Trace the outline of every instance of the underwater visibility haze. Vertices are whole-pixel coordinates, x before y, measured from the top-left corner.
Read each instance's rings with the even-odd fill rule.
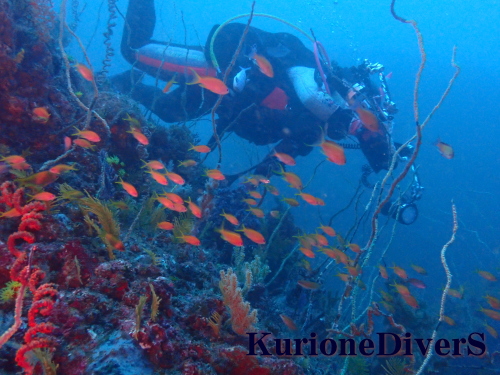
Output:
[[[240,375],[499,374],[500,278],[499,198],[500,78],[498,41],[500,10],[499,1],[317,0],[275,1],[123,0],[0,0],[0,374]]]

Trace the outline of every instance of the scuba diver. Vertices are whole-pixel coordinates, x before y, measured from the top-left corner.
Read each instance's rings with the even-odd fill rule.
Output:
[[[342,146],[361,149],[369,164],[363,176],[389,168],[395,149],[391,136],[393,116],[397,111],[396,105],[391,101],[382,66],[365,60],[359,67],[343,68],[330,62],[320,43],[314,41],[314,52],[309,49],[295,36],[286,32],[272,33],[249,26],[240,52],[228,77],[229,89],[217,108],[216,132],[220,138],[229,131],[257,145],[276,144],[272,153],[255,167],[233,176],[227,176],[229,184],[248,171],[267,176],[280,170],[283,165],[272,155],[276,152],[296,157],[308,155],[317,143],[325,137],[338,141],[347,137],[356,138],[358,142]],[[154,0],[129,0],[120,52],[134,68],[111,78],[116,89],[129,95],[167,123],[180,122],[202,117],[211,111],[220,95],[193,83],[197,75],[204,77],[221,77],[233,58],[245,29],[245,24],[231,23],[219,28],[219,24],[212,28],[204,48],[152,40],[156,20]],[[141,83],[144,73],[168,83],[164,89]],[[371,75],[378,75],[380,83],[378,87],[372,82]],[[207,146],[213,148],[216,142],[213,135]],[[179,84],[177,88],[170,90],[172,83]],[[390,208],[386,214],[392,214],[395,208]]]

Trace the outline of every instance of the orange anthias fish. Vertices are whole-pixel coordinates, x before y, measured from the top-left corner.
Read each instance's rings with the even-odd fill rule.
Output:
[[[174,229],[174,225],[172,223],[165,221],[158,223],[157,226],[159,229],[170,230]]]
[[[174,202],[173,202],[169,199],[165,197],[157,197],[156,200],[162,204],[162,205],[171,210],[174,210],[175,204]]]
[[[342,273],[337,273],[335,276],[339,277],[343,282],[347,282],[349,281],[351,276],[350,274]]]
[[[138,192],[134,186],[133,185],[122,180],[118,182],[115,183],[120,184],[121,184],[124,189],[127,193],[133,197],[138,197]]]
[[[249,208],[248,211],[249,211],[254,215],[259,218],[264,218],[265,216],[264,212],[259,208]]]
[[[385,267],[382,265],[378,265],[380,276],[385,279],[387,279],[389,278],[388,273],[386,267]]]
[[[180,160],[178,166],[181,167],[181,166],[186,168],[189,167],[194,166],[198,164],[199,163],[194,160],[191,159],[187,160],[181,162]]]
[[[183,212],[187,212],[187,208],[182,204],[174,203],[173,206],[172,210],[178,212],[182,213]]]
[[[75,127],[75,129],[78,131],[74,134],[71,135],[76,136],[77,136],[85,139],[92,142],[97,142],[101,141],[101,139],[99,135],[95,132],[88,130],[84,130],[80,131],[79,129]]]
[[[350,275],[354,277],[359,276],[357,275],[361,274],[361,270],[359,266],[353,267],[355,266],[345,265]]]
[[[497,278],[491,273],[487,271],[477,270],[479,271],[476,271],[480,276],[489,281],[497,281]]]
[[[92,81],[94,80],[94,76],[92,72],[89,68],[82,64],[78,63],[75,67],[81,75],[82,77],[88,81]]]
[[[157,182],[162,185],[168,185],[168,181],[165,176],[165,175],[162,174],[153,170],[148,171],[146,172],[152,175],[150,176]]]
[[[283,201],[289,205],[293,207],[298,207],[300,205],[298,201],[296,199],[290,198],[283,198]]]
[[[326,155],[329,161],[339,165],[346,165],[346,159],[343,147],[336,143],[332,141],[328,140],[323,140],[320,144],[323,154]]]
[[[463,293],[464,289],[465,288],[461,287],[460,290],[452,289],[453,288],[448,289],[448,290],[447,294],[451,296],[456,298],[461,299],[463,298]]]
[[[1,161],[3,161],[9,164],[9,165],[18,164],[22,163],[26,161],[24,157],[19,155],[10,155],[12,156],[3,157],[0,160]]]
[[[291,330],[296,331],[294,330],[298,330],[297,329],[296,325],[292,319],[287,316],[283,314],[281,314],[280,317],[285,325]]]
[[[341,263],[347,265],[349,262],[349,258],[345,253],[340,250],[336,248],[332,248],[334,249],[321,249],[321,251],[331,258],[335,259],[337,263]]]
[[[21,216],[22,213],[15,208],[13,208],[9,210],[0,214],[0,217],[5,218],[11,218]]]
[[[96,147],[90,143],[90,142],[86,140],[81,138],[76,138],[78,139],[73,140],[73,143],[83,148],[89,148],[92,150]]]
[[[454,319],[451,318],[445,315],[443,315],[443,321],[445,321],[448,325],[453,326],[456,324],[454,320]]]
[[[435,144],[442,156],[446,158],[447,159],[452,159],[454,156],[454,151],[452,147],[448,144],[443,142],[438,139],[436,143]]]
[[[500,312],[493,310],[489,309],[485,309],[481,307],[479,311],[482,312],[489,317],[495,320],[500,321]]]
[[[163,93],[167,93],[169,91],[173,84],[177,83],[175,79],[176,79],[177,75],[177,73],[175,73],[172,77],[166,84],[162,91]]]
[[[188,151],[193,150],[200,153],[209,153],[211,150],[211,148],[205,145],[191,145],[191,148],[188,149]]]
[[[143,145],[147,145],[149,144],[149,140],[148,139],[140,130],[136,129],[134,129],[127,131],[127,132],[132,134],[135,139],[141,144]]]
[[[279,161],[285,164],[285,165],[294,166],[296,165],[296,160],[295,162],[294,158],[287,154],[283,153],[275,152],[272,156],[276,157]]]
[[[282,172],[283,178],[284,180],[290,184],[290,186],[298,190],[302,190],[303,189],[303,185],[301,180],[299,176],[291,172]]]
[[[48,121],[50,117],[50,114],[47,109],[46,107],[38,107],[33,109],[33,119],[38,122],[43,123],[49,122]]]
[[[32,199],[42,201],[50,201],[55,199],[56,197],[55,195],[49,192],[40,192],[42,193],[35,194],[32,198]]]
[[[109,244],[111,246],[115,249],[120,251],[124,251],[125,249],[123,242],[120,239],[109,233],[106,233],[105,238],[106,240]]]
[[[375,132],[379,131],[380,126],[377,118],[374,113],[368,110],[361,107],[361,105],[357,105],[355,109],[356,113],[358,114],[359,118],[364,126],[369,130],[373,132]]]
[[[222,216],[228,221],[232,224],[235,225],[239,225],[239,221],[238,220],[234,215],[226,213],[223,211],[224,212],[220,215]]]
[[[149,168],[153,170],[158,170],[165,169],[165,166],[160,161],[154,160],[147,162],[146,163],[143,159],[142,161],[146,164],[141,168]]]
[[[181,237],[176,237],[179,239],[183,240],[184,242],[194,246],[198,246],[202,243],[200,241],[197,237],[190,235],[181,235]]]
[[[500,301],[498,298],[491,296],[488,295],[483,298],[486,298],[491,307],[495,309],[500,310]]]
[[[312,195],[307,193],[300,192],[295,195],[300,195],[302,199],[311,205],[318,205],[318,199]]]
[[[183,204],[184,202],[183,198],[178,195],[174,193],[165,192],[164,195],[170,200],[175,203],[179,204]]]
[[[306,289],[315,290],[320,288],[321,286],[320,284],[313,282],[305,280],[299,280],[297,283],[297,284]]]
[[[259,192],[255,191],[249,191],[248,194],[254,198],[257,199],[261,199],[262,197],[262,196]]]
[[[401,296],[406,303],[410,306],[416,309],[419,309],[419,306],[417,300],[410,294],[401,294]]]
[[[240,234],[237,233],[232,231],[226,230],[222,227],[219,229],[215,229],[221,234],[221,238],[227,242],[235,246],[243,246],[243,240]]]
[[[403,268],[396,266],[392,266],[394,267],[391,267],[396,274],[400,277],[405,280],[409,278],[408,277],[406,272]]]
[[[496,340],[499,336],[498,333],[494,328],[487,324],[484,324],[485,327],[489,334],[495,338]]]
[[[56,181],[59,176],[59,175],[56,174],[49,171],[42,171],[29,176],[25,178],[20,179],[20,181],[26,184],[31,185],[35,185],[39,186],[44,187]]]
[[[418,273],[422,275],[427,275],[427,271],[424,268],[417,265],[411,264],[410,266]]]
[[[311,258],[315,258],[315,253],[309,248],[304,247],[300,247],[299,250],[307,257]]]
[[[278,189],[272,185],[265,185],[266,190],[270,192],[268,193],[274,194],[272,195],[278,196],[280,194]]]
[[[71,148],[72,141],[70,137],[66,136],[64,138],[64,147],[65,151],[69,150],[70,146]]]
[[[265,75],[270,78],[274,78],[274,73],[273,68],[271,64],[264,56],[257,54],[256,48],[254,47],[253,46],[252,51],[248,57],[253,60],[257,65],[258,66],[260,71]]]
[[[77,169],[72,166],[64,164],[59,164],[55,166],[50,168],[49,171],[56,174],[59,174],[70,171],[76,171]]]
[[[170,179],[173,182],[179,185],[183,185],[185,184],[185,180],[179,175],[175,173],[166,171],[166,177]]]
[[[313,238],[316,242],[318,247],[322,246],[325,247],[329,245],[328,242],[327,238],[321,234],[315,233],[308,236]]]
[[[323,232],[331,237],[335,237],[336,236],[336,232],[335,231],[332,227],[328,226],[321,225],[318,229],[322,230]]]
[[[188,201],[184,201],[188,204],[189,209],[195,217],[200,218],[202,217],[202,213],[201,208],[191,201],[191,200],[190,196]]]
[[[243,226],[243,228],[244,229],[238,230],[243,232],[245,236],[255,243],[260,244],[264,244],[266,243],[265,239],[263,235],[257,231]]]
[[[400,295],[410,295],[410,291],[409,290],[405,285],[394,283],[395,284],[391,284],[391,286],[394,286],[397,290]]]
[[[242,202],[244,202],[250,205],[256,205],[258,204],[256,200],[255,199],[247,198],[245,199],[243,199]]]
[[[225,95],[229,93],[229,89],[224,83],[224,82],[217,78],[209,76],[199,76],[193,68],[189,68],[193,75],[192,81],[188,82],[187,85],[199,84],[199,86],[204,88],[210,91],[220,95]]]
[[[349,244],[348,246],[353,252],[357,253],[361,253],[361,249],[359,245],[355,244],[351,243],[353,244]]]
[[[210,169],[205,171],[207,177],[211,178],[215,180],[219,180],[220,181],[225,180],[225,177],[221,171],[217,169]]]
[[[412,285],[416,287],[421,289],[425,289],[426,287],[425,283],[422,281],[414,278],[410,278],[406,281]]]

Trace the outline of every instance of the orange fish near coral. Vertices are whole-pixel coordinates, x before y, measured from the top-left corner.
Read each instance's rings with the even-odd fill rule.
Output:
[[[50,184],[55,181],[56,181],[59,176],[56,174],[49,171],[42,171],[29,176],[25,178],[20,179],[20,181],[26,184],[32,185],[36,185],[42,187],[44,187]]]
[[[377,132],[379,129],[379,123],[377,118],[374,113],[368,110],[363,108],[359,105],[357,105],[355,109],[356,113],[358,114],[359,118],[364,126],[369,130],[373,132]]]
[[[149,140],[148,139],[140,130],[136,129],[131,129],[133,130],[127,131],[127,132],[132,134],[135,139],[141,144],[143,145],[147,145],[149,144]]]
[[[162,204],[162,205],[171,210],[174,210],[174,205],[176,204],[169,199],[165,197],[157,197],[156,200]]]
[[[80,138],[73,140],[73,143],[83,148],[88,148],[92,150],[96,147],[93,145],[88,141],[84,139]]]
[[[283,201],[289,205],[293,207],[298,207],[300,205],[298,201],[296,199],[290,198],[283,198]]]
[[[396,274],[400,277],[405,280],[409,278],[408,277],[406,272],[403,268],[396,266],[392,266],[394,267],[391,267]]]
[[[423,275],[427,275],[427,271],[424,268],[417,265],[411,264],[410,266],[418,273]]]
[[[225,180],[225,177],[220,170],[216,169],[210,169],[205,171],[207,177],[220,181]]]
[[[387,279],[389,278],[388,273],[386,267],[385,267],[382,265],[378,265],[380,276],[385,279]]]
[[[174,225],[172,223],[165,221],[158,223],[157,226],[159,229],[170,230],[174,229]]]
[[[193,150],[200,153],[209,153],[211,150],[211,148],[205,145],[191,145],[191,148],[188,149],[188,151]]]
[[[165,192],[164,195],[170,200],[175,203],[179,204],[183,204],[184,202],[183,198],[178,195],[174,193]]]
[[[495,338],[496,340],[499,336],[497,332],[494,328],[487,324],[484,324],[485,327],[489,334]]]
[[[328,140],[323,140],[320,144],[323,154],[327,156],[327,160],[336,164],[341,165],[346,165],[346,159],[343,147],[332,141]]]
[[[223,211],[224,212],[220,215],[222,216],[228,221],[232,224],[235,225],[239,225],[239,221],[238,220],[234,215],[226,213]]]
[[[495,320],[500,321],[500,312],[493,310],[489,309],[485,309],[481,307],[479,311],[482,312],[489,317]]]
[[[312,195],[307,193],[305,193],[301,192],[295,195],[300,195],[302,199],[311,205],[318,205],[318,199]]]
[[[113,235],[109,233],[106,233],[105,235],[105,239],[109,244],[109,245],[115,249],[120,251],[124,251],[125,249],[123,242],[120,239]]]
[[[285,325],[291,330],[297,330],[297,329],[296,325],[292,319],[287,316],[283,314],[281,314],[280,317]]]
[[[177,75],[177,73],[175,73],[172,78],[168,81],[162,91],[163,93],[167,93],[169,91],[173,84],[177,83],[175,79],[176,79]]]
[[[498,298],[491,296],[488,295],[483,298],[486,298],[488,303],[489,303],[491,307],[495,309],[500,310],[500,301]]]
[[[184,242],[194,246],[198,246],[202,243],[200,241],[197,237],[190,235],[181,235],[181,237],[176,237],[179,239],[183,240]]]
[[[190,68],[193,76],[192,81],[186,83],[189,85],[199,84],[199,86],[217,94],[221,95],[225,95],[229,93],[229,89],[224,83],[224,82],[217,78],[209,76],[199,76],[194,69]]]
[[[91,70],[86,66],[82,64],[79,63],[75,65],[76,68],[83,78],[87,80],[88,81],[92,81],[94,80],[94,76]]]
[[[74,134],[71,135],[76,136],[83,138],[91,142],[97,142],[101,141],[101,139],[99,135],[93,131],[87,130],[82,130],[82,131],[75,127],[75,129],[78,131]]]
[[[150,176],[157,182],[162,185],[168,185],[168,181],[165,176],[165,175],[162,174],[153,170],[146,172],[152,175]]]
[[[146,163],[143,159],[142,161],[146,164],[141,168],[149,168],[153,170],[158,170],[165,169],[165,166],[160,161],[154,160],[147,162]]]
[[[40,192],[42,193],[35,194],[32,198],[32,199],[42,201],[50,201],[55,199],[56,197],[55,195],[49,192]]]
[[[414,278],[410,278],[406,281],[412,285],[416,287],[421,289],[425,289],[426,287],[425,283],[422,281]]]
[[[255,243],[260,244],[264,244],[266,243],[265,239],[263,235],[257,231],[243,226],[243,229],[239,230],[243,232],[245,236]]]
[[[445,321],[448,325],[453,326],[456,324],[454,320],[454,319],[451,318],[445,315],[443,315],[443,321]]]
[[[191,200],[190,196],[188,201],[184,201],[188,204],[189,209],[195,217],[200,218],[202,217],[202,213],[201,208],[191,201]]]
[[[252,51],[248,57],[249,59],[253,60],[263,74],[270,78],[274,78],[274,73],[273,68],[271,64],[264,56],[257,54],[257,52],[256,47],[252,47]]]
[[[65,151],[68,151],[71,146],[72,142],[71,138],[67,136],[65,136],[64,139],[64,147]]]
[[[22,163],[26,161],[24,157],[19,155],[10,155],[12,156],[3,157],[0,160],[1,161],[3,161],[9,164],[9,165],[18,164]]]
[[[322,230],[324,233],[331,237],[335,237],[336,236],[336,232],[335,231],[332,227],[328,226],[321,225],[318,229]]]
[[[410,295],[410,291],[409,290],[405,285],[395,283],[390,285],[396,287],[397,290],[400,295]]]
[[[461,286],[460,290],[452,289],[453,288],[448,289],[448,293],[447,294],[451,296],[456,298],[461,299],[463,298],[463,294],[464,288],[462,287]]]
[[[9,210],[0,214],[0,217],[5,218],[11,218],[21,216],[21,212],[16,209],[17,208],[13,208]]]
[[[296,160],[295,162],[294,158],[287,154],[283,153],[275,152],[272,156],[276,157],[279,161],[285,164],[285,165],[294,166],[296,165]]]
[[[247,198],[248,199],[243,199],[242,202],[244,202],[248,204],[249,205],[254,205],[254,206],[258,204],[255,199]]]
[[[59,164],[55,166],[50,168],[49,171],[55,174],[59,174],[64,173],[70,171],[76,171],[77,169],[72,166],[64,164]]]
[[[305,280],[299,280],[297,283],[297,284],[306,289],[315,290],[320,288],[321,286],[321,285],[315,282],[313,282]]]
[[[419,306],[417,300],[410,294],[401,294],[401,296],[405,302],[407,304],[412,307],[416,309],[419,309]]]
[[[49,122],[48,121],[50,117],[50,114],[47,109],[46,107],[38,107],[33,109],[33,119],[38,122],[43,123]]]
[[[185,180],[179,175],[175,173],[166,171],[166,177],[170,179],[173,182],[179,185],[183,185],[185,184]]]
[[[222,227],[222,228],[216,230],[221,234],[221,238],[227,242],[235,246],[243,246],[243,239],[242,239],[240,234],[237,233],[232,231],[226,230]]]
[[[299,176],[291,172],[282,172],[283,178],[284,180],[290,184],[290,186],[298,190],[302,190],[303,189],[303,185],[301,180]]]
[[[259,208],[249,208],[248,211],[249,211],[254,215],[259,218],[264,218],[265,216],[264,212]]]
[[[357,253],[361,253],[361,249],[359,245],[352,243],[347,246],[354,252]]]
[[[443,142],[438,139],[436,143],[435,144],[442,156],[446,158],[447,159],[452,159],[454,156],[454,151],[452,147],[448,144]]]
[[[489,281],[497,281],[497,278],[491,273],[487,271],[483,271],[479,270],[477,271],[476,271],[480,276]]]
[[[180,162],[179,160],[179,165],[177,166],[181,167],[181,166],[186,168],[189,167],[194,166],[198,164],[199,163],[194,160],[191,159]]]
[[[138,197],[138,192],[134,186],[133,185],[122,180],[118,182],[115,183],[120,184],[121,184],[123,188],[127,193],[133,197]]]
[[[300,247],[299,250],[307,257],[311,258],[315,258],[315,253],[309,248],[304,247]]]
[[[261,199],[262,197],[262,196],[259,192],[255,191],[251,191],[250,190],[249,195],[256,199]]]

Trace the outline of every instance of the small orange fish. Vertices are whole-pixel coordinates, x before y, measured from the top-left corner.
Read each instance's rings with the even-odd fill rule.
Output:
[[[187,212],[187,208],[182,204],[174,203],[173,206],[172,210],[178,212],[182,213],[183,212]]]
[[[332,141],[328,140],[323,140],[320,144],[323,154],[327,156],[327,160],[336,164],[341,165],[346,165],[346,159],[343,147],[336,143]]]
[[[59,174],[64,173],[70,171],[76,171],[77,169],[72,166],[64,164],[59,164],[49,169],[49,171],[55,174]]]
[[[265,186],[266,190],[273,195],[278,196],[280,194],[278,189],[272,185],[268,185],[270,184],[266,185]]]
[[[283,201],[289,205],[293,207],[298,207],[300,205],[298,201],[296,199],[290,198],[283,198]]]
[[[215,230],[221,234],[221,238],[227,242],[228,242],[234,246],[243,246],[243,240],[240,234],[237,233],[232,231],[226,230],[222,227],[218,229]]]
[[[359,254],[360,252],[361,254],[361,249],[359,245],[355,244],[349,244],[348,247],[354,252]]]
[[[410,294],[401,294],[401,296],[405,302],[407,304],[412,307],[416,309],[419,309],[419,306],[417,301],[414,296],[413,296]]]
[[[166,177],[170,179],[173,182],[179,185],[183,185],[185,184],[185,180],[179,175],[175,173],[166,171]]]
[[[294,195],[300,195],[302,199],[311,205],[318,205],[318,201],[317,198],[310,194],[301,192]]]
[[[25,178],[20,179],[20,181],[26,184],[31,185],[37,185],[43,187],[44,187],[56,181],[59,176],[59,175],[56,174],[49,171],[42,171],[29,176]]]
[[[388,293],[383,290],[380,290],[380,292],[382,296],[383,299],[388,302],[392,302],[393,301],[393,297]]]
[[[445,315],[443,315],[443,321],[447,323],[448,325],[453,326],[456,324],[454,320],[454,319],[451,318]]]
[[[297,327],[293,320],[287,316],[283,314],[280,314],[280,318],[281,318],[283,322],[289,329],[294,331],[297,330]]]
[[[410,295],[410,291],[409,290],[405,285],[399,284],[396,283],[396,281],[393,285],[392,283],[391,286],[394,286],[397,290],[399,294],[404,295]]]
[[[305,280],[300,280],[296,283],[302,287],[306,289],[315,290],[320,288],[321,286],[321,285],[315,282],[313,282]]]
[[[165,166],[160,161],[154,160],[147,162],[146,163],[143,159],[142,161],[145,163],[143,167],[141,168],[146,168],[146,167],[153,170],[158,170],[165,169]]]
[[[249,228],[246,228],[243,224],[243,228],[244,229],[238,230],[243,232],[245,236],[255,243],[259,244],[261,245],[266,243],[265,239],[263,235],[257,231]]]
[[[486,298],[488,303],[491,307],[495,309],[500,310],[500,301],[499,299],[492,296],[487,295],[487,296],[483,297]]]
[[[32,198],[32,199],[42,201],[50,201],[55,199],[56,197],[55,195],[49,192],[40,192],[42,193],[35,194]]]
[[[410,278],[406,280],[409,281],[407,282],[414,286],[421,289],[425,289],[426,288],[426,284],[422,281],[414,278]]]
[[[239,225],[239,221],[238,220],[234,215],[226,213],[223,211],[224,212],[220,215],[222,216],[228,221],[232,224],[235,225]]]
[[[390,304],[385,301],[380,301],[386,310],[390,313],[395,313],[395,308]]]
[[[174,193],[165,192],[164,195],[170,200],[175,203],[179,204],[183,204],[184,202],[183,198],[178,195]]]
[[[438,139],[438,140],[435,144],[442,156],[446,158],[447,159],[452,159],[454,156],[454,151],[452,147],[448,144],[443,142]]]
[[[295,174],[291,172],[282,172],[283,178],[284,180],[290,184],[290,186],[298,190],[302,190],[303,189],[303,185],[301,180],[300,177]]]
[[[294,166],[296,165],[296,160],[295,162],[294,158],[287,154],[283,153],[275,152],[275,153],[270,156],[272,156],[276,157],[279,161],[285,164],[285,165]]]
[[[132,134],[135,139],[141,144],[143,145],[147,145],[149,144],[149,140],[148,139],[140,130],[136,129],[134,129],[127,131],[127,132]]]
[[[26,170],[31,168],[31,167],[28,163],[24,162],[20,163],[14,164],[10,164],[10,167],[17,170]]]
[[[326,237],[320,234],[316,233],[309,236],[314,238],[316,242],[318,247],[321,246],[325,247],[329,245]]]
[[[191,200],[190,196],[188,199],[190,200],[186,201],[185,201],[188,205],[189,209],[195,217],[200,218],[202,217],[202,213],[201,208],[191,201]]]
[[[65,151],[68,151],[71,146],[72,142],[71,138],[67,136],[65,136],[64,139],[64,147]]]
[[[168,185],[168,181],[166,177],[162,174],[153,170],[148,171],[146,172],[152,175],[150,176],[157,182],[162,185]]]
[[[38,107],[33,109],[33,119],[38,122],[43,123],[49,122],[48,121],[50,117],[50,114],[47,109],[46,107]]]
[[[138,197],[138,192],[134,186],[133,185],[122,180],[118,182],[115,183],[120,184],[121,184],[123,188],[127,193],[133,197]]]
[[[270,78],[274,78],[274,73],[273,68],[270,62],[264,56],[257,54],[256,48],[254,47],[248,58],[254,61],[257,66],[258,66],[260,71],[265,75]]]
[[[318,229],[322,230],[324,233],[331,237],[335,237],[336,236],[336,232],[335,231],[332,227],[328,226],[321,225]]]
[[[17,208],[13,208],[5,212],[3,212],[0,216],[0,217],[5,218],[11,218],[21,216],[21,212],[16,209]]]
[[[191,145],[191,148],[188,149],[188,151],[193,150],[200,153],[209,153],[211,150],[211,148],[205,145],[195,145],[197,146]]]
[[[481,307],[479,311],[482,312],[489,317],[495,320],[500,321],[500,312],[493,310],[489,309],[485,309]]]
[[[335,276],[339,277],[342,281],[347,282],[349,281],[351,276],[350,274],[342,273],[337,273]]]
[[[109,245],[115,249],[120,251],[124,251],[125,249],[123,242],[120,239],[113,235],[109,233],[106,233],[105,238]]]
[[[303,247],[299,247],[299,250],[307,257],[311,258],[315,258],[315,253],[309,248]]]
[[[100,142],[101,140],[100,136],[95,132],[88,130],[84,130],[80,131],[79,129],[75,127],[75,129],[78,131],[74,134],[71,135],[76,136],[85,139],[91,142]]]
[[[174,210],[174,205],[176,204],[169,199],[165,197],[157,197],[156,200],[162,204],[162,205],[171,210]]]
[[[176,237],[179,239],[183,240],[184,242],[194,246],[198,246],[202,243],[201,242],[197,237],[190,235],[181,235],[181,237]]]
[[[88,148],[92,150],[95,148],[95,145],[93,145],[88,141],[84,139],[80,138],[76,138],[78,139],[73,140],[73,143],[83,148]]]
[[[250,191],[248,194],[254,198],[257,199],[261,199],[262,197],[262,196],[259,192],[255,191]]]
[[[191,159],[180,162],[179,160],[179,165],[177,166],[181,167],[181,166],[186,168],[189,167],[194,166],[198,164],[199,163],[194,160]]]
[[[360,274],[361,274],[361,270],[357,265],[356,267],[348,265],[345,265],[348,271],[351,276],[356,277]]]
[[[341,263],[347,265],[348,265],[349,261],[349,259],[347,255],[339,249],[334,248],[332,249],[321,249],[321,251],[331,258],[334,259],[337,263]]]
[[[14,164],[18,164],[22,163],[26,161],[25,158],[19,155],[10,155],[12,156],[2,157],[1,161],[3,161],[11,165]]]
[[[217,78],[209,76],[199,76],[197,72],[193,68],[188,69],[192,72],[193,77],[191,81],[186,83],[187,85],[199,84],[199,86],[206,89],[219,95],[225,95],[229,93],[229,89],[224,83],[224,82]]]
[[[417,265],[411,264],[410,266],[418,273],[423,275],[427,275],[427,271],[424,268]]]
[[[171,223],[166,221],[162,221],[157,224],[157,226],[159,229],[170,230],[174,229],[174,225]]]
[[[396,266],[392,266],[394,267],[391,267],[396,274],[397,275],[403,279],[405,280],[409,278],[408,277],[406,272],[403,268]]]
[[[79,63],[75,65],[76,68],[83,78],[87,80],[88,81],[92,81],[94,80],[94,76],[92,72],[89,68],[82,64]]]
[[[449,295],[456,298],[461,299],[463,298],[463,286],[462,288],[461,286],[460,291],[455,289],[449,288],[447,294]]]
[[[249,208],[248,211],[249,211],[254,215],[259,218],[264,218],[265,216],[264,212],[259,208]]]
[[[487,271],[477,270],[479,271],[476,271],[480,276],[489,281],[493,281],[491,282],[497,281],[497,278],[491,273]]]
[[[225,177],[220,170],[216,169],[210,169],[205,171],[207,177],[211,178],[215,180],[219,180],[220,181],[225,180]]]
[[[249,198],[245,199],[242,200],[242,201],[250,205],[257,205],[258,203],[257,204],[256,200]]]
[[[484,325],[489,334],[495,338],[496,340],[499,336],[498,333],[494,328],[489,325],[485,323]]]
[[[380,276],[385,279],[387,279],[389,278],[388,273],[386,267],[385,267],[382,265],[378,265]]]
[[[379,130],[379,122],[377,118],[374,113],[369,110],[363,108],[359,105],[357,105],[355,109],[356,113],[358,114],[359,118],[364,126],[365,127],[369,130],[373,132],[378,132]]]
[[[176,79],[177,75],[177,73],[175,73],[172,77],[166,84],[162,91],[164,93],[168,93],[173,84],[177,83],[175,79]]]

